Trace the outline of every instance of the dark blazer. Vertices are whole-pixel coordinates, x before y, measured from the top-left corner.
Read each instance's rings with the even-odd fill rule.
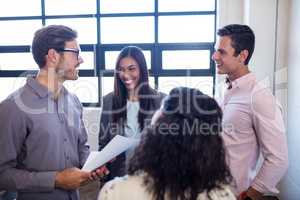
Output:
[[[114,124],[112,122],[112,113],[111,115],[112,108],[113,96],[113,92],[110,93],[103,97],[103,101],[101,115],[99,133],[99,151],[103,149],[108,142],[116,135],[124,135],[124,123]],[[109,177],[108,175],[107,180],[110,180],[118,176],[123,176],[126,174],[125,157],[125,153],[121,153],[112,163],[108,163],[107,166],[110,172]],[[149,113],[146,117],[145,120],[145,127],[150,124],[152,116],[153,116],[154,112],[160,108],[162,99],[166,96],[164,93],[158,93],[156,98],[154,100],[154,104],[151,108]]]

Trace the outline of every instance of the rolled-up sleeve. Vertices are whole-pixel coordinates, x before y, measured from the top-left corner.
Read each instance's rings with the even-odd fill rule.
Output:
[[[28,122],[25,115],[19,110],[17,106],[14,102],[9,100],[4,100],[0,105],[0,172],[0,189],[11,190],[34,191],[51,191],[54,189],[55,181],[55,176],[56,172],[52,171],[48,172],[38,172],[22,170],[21,167],[17,166],[17,161],[20,157],[25,156],[23,149],[27,147],[24,146],[24,142],[27,136],[28,129],[27,124]]]
[[[254,92],[252,96],[251,102],[253,114],[254,126],[255,131],[257,135],[258,141],[260,144],[262,154],[264,159],[261,167],[259,171],[252,184],[252,187],[257,190],[264,193],[267,192],[271,192],[278,193],[276,186],[286,172],[288,167],[288,154],[287,141],[282,114],[282,109],[280,105],[276,100],[269,90],[261,89]]]

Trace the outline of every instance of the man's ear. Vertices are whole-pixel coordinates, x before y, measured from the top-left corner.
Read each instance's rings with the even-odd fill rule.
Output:
[[[54,64],[55,64],[59,61],[60,55],[57,51],[53,49],[49,49],[48,51],[48,55],[47,53],[46,58],[47,62]]]
[[[239,55],[240,61],[241,63],[245,64],[246,59],[248,58],[249,54],[248,50],[242,50]]]

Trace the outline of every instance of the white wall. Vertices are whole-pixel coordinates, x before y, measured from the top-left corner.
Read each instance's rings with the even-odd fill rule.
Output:
[[[288,131],[288,142],[289,152],[290,166],[287,174],[285,178],[282,182],[282,199],[293,200],[298,200],[300,196],[300,161],[299,157],[300,147],[299,120],[300,112],[300,94],[299,90],[300,86],[300,82],[299,78],[300,72],[300,35],[299,37],[300,29],[300,0],[291,0],[290,13],[289,18],[290,16],[290,24],[288,42],[288,52],[287,56],[288,66],[288,123],[287,129]]]
[[[244,1],[242,0],[218,0],[217,6],[218,5],[217,9],[218,15],[217,23],[217,27],[222,27],[230,23],[234,23],[238,24],[243,23],[244,13]]]
[[[244,23],[250,26],[253,30],[256,36],[255,50],[252,58],[249,65],[250,69],[254,72],[259,80],[264,80],[273,90],[273,80],[275,56],[276,38],[275,40],[276,30],[276,0],[245,0],[244,11],[245,12]]]
[[[288,41],[289,37],[290,17],[290,11],[291,1],[289,0],[282,1],[278,1],[278,10],[277,33],[277,37],[276,60],[275,85],[275,94],[276,98],[280,101],[284,109],[284,115],[285,123],[287,126],[287,89],[288,73],[287,75],[288,69],[288,45],[289,47]]]

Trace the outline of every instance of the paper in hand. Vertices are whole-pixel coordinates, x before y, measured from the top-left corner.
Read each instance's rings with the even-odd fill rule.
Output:
[[[134,147],[138,145],[140,140],[139,139],[135,139],[124,137],[125,136],[116,135],[100,152],[96,151],[92,151],[88,157],[82,169],[82,170],[91,172],[92,171],[100,167],[114,158],[120,154],[124,152],[130,148]]]

